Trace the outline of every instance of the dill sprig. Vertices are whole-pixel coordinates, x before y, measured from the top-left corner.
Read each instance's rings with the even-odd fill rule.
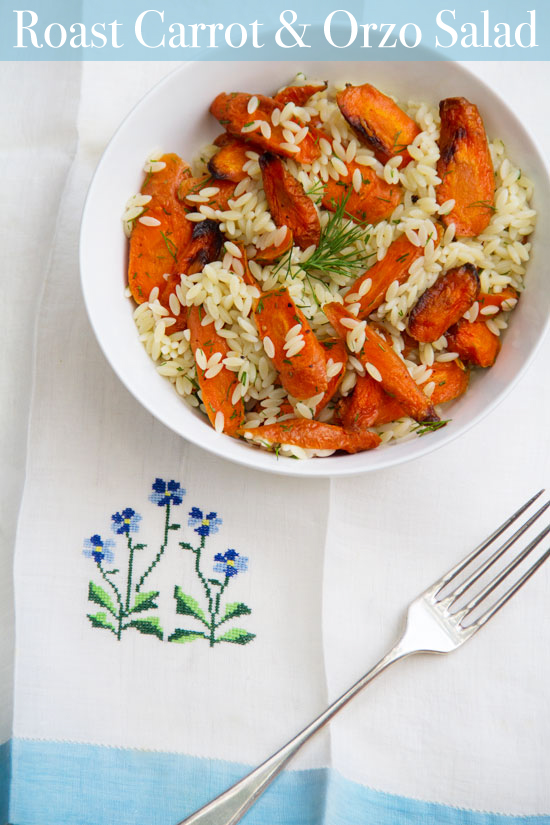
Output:
[[[328,276],[335,275],[342,277],[351,277],[357,275],[358,271],[364,269],[366,261],[373,253],[367,255],[354,248],[348,250],[358,242],[368,243],[370,236],[368,231],[370,225],[366,227],[354,222],[349,218],[346,207],[351,192],[337,204],[324,229],[322,230],[318,246],[306,261],[293,263],[307,275],[314,277],[313,273],[320,273]],[[290,250],[274,271],[275,275],[285,267],[290,276],[292,261],[292,250]]]
[[[322,181],[323,180],[319,180],[308,190],[306,190],[305,194],[311,197],[316,204],[320,204],[324,195],[327,184]]]
[[[423,436],[428,433],[436,431],[446,426],[451,420],[442,420],[435,422],[431,422],[420,424],[412,430],[419,436]]]

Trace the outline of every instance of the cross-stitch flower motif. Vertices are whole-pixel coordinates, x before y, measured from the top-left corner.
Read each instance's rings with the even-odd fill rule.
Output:
[[[214,572],[221,573],[228,577],[236,576],[238,572],[245,572],[248,568],[248,558],[243,556],[242,556],[233,549],[229,549],[223,554],[219,553],[214,556],[214,561],[218,563],[214,565]]]
[[[148,498],[152,503],[156,503],[160,507],[165,506],[169,504],[180,505],[186,492],[177,481],[171,480],[167,482],[160,478],[156,478],[152,486],[153,491]]]
[[[117,512],[111,516],[112,524],[112,528],[115,533],[120,535],[124,534],[135,533],[139,531],[139,523],[142,519],[141,515],[137,513],[131,508],[125,508],[122,512]]]
[[[114,555],[113,550],[115,546],[115,542],[110,539],[103,540],[100,535],[96,534],[84,540],[83,553],[87,558],[93,558],[96,563],[99,563],[105,559],[109,563],[114,562]]]
[[[205,515],[203,513],[198,507],[193,507],[189,514],[188,525],[195,528],[195,532],[202,537],[206,537],[214,534],[219,531],[219,527],[222,523],[222,519],[218,517],[216,512],[210,512]]]

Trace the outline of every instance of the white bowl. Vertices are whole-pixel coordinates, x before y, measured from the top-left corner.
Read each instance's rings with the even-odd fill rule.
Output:
[[[92,326],[108,361],[127,388],[148,411],[182,437],[222,457],[253,468],[287,475],[321,477],[358,474],[391,466],[422,456],[460,436],[497,406],[525,372],[543,338],[549,319],[550,295],[546,270],[550,254],[550,190],[547,166],[535,142],[504,101],[462,65],[449,62],[374,63],[311,62],[205,63],[186,63],[151,90],[128,115],[105,150],[91,183],[83,214],[80,244],[80,261],[83,292]],[[453,423],[425,437],[383,446],[370,452],[301,461],[284,458],[215,432],[203,415],[186,404],[167,380],[159,375],[140,342],[132,316],[132,302],[125,297],[127,242],[121,228],[121,214],[127,198],[141,187],[143,160],[153,149],[176,153],[190,161],[199,147],[219,133],[219,125],[208,113],[209,102],[221,91],[251,91],[269,94],[290,80],[299,69],[313,77],[335,80],[344,79],[357,83],[368,81],[403,99],[417,99],[437,103],[440,97],[464,96],[478,104],[490,136],[504,139],[508,154],[535,182],[535,206],[539,215],[533,251],[527,274],[527,287],[505,335],[503,349],[494,367],[477,376],[466,394],[448,409]]]

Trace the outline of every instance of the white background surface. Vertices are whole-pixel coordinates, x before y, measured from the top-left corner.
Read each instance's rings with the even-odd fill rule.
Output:
[[[393,640],[402,608],[413,596],[489,531],[534,490],[550,482],[548,422],[550,418],[547,341],[528,375],[494,414],[462,439],[414,464],[353,480],[311,482],[276,479],[226,464],[182,442],[150,418],[117,382],[95,344],[80,299],[77,258],[79,215],[88,182],[103,147],[126,112],[173,64],[4,64],[6,117],[1,125],[6,215],[0,252],[5,295],[2,452],[6,490],[2,518],[5,543],[0,574],[5,628],[9,631],[10,568],[17,507],[28,460],[16,564],[17,640],[14,735],[25,737],[94,742],[170,750],[255,763],[380,657]],[[382,790],[474,808],[526,814],[550,812],[549,624],[550,569],[545,571],[480,637],[451,658],[407,661],[374,685],[296,765],[331,764],[351,778]],[[245,649],[237,669],[230,651],[213,661],[204,649],[171,647],[141,636],[117,648],[84,621],[88,563],[79,553],[83,536],[107,527],[109,514],[131,502],[143,503],[154,476],[179,478],[190,491],[183,507],[197,504],[224,511],[227,541],[252,559],[240,596],[254,608],[250,622],[258,637]],[[550,145],[546,104],[549,64],[470,64],[507,99],[544,146]],[[11,637],[7,631],[0,640],[3,739],[10,736]],[[26,444],[33,366],[33,330],[39,320],[28,457]],[[88,710],[103,689],[108,671],[111,696],[98,717]],[[227,685],[222,674],[247,711],[226,713]],[[183,658],[194,677],[190,680],[180,666]],[[207,690],[197,710],[198,690]]]

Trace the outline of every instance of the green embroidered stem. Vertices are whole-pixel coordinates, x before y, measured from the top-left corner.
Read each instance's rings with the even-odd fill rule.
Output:
[[[134,553],[134,549],[130,535],[128,532],[127,539],[127,544],[129,552],[128,572],[127,581],[126,608],[126,612],[130,611],[130,606],[132,586],[133,567]]]
[[[200,569],[201,553],[205,546],[205,537],[201,536],[200,546],[196,548],[191,548],[195,555],[195,570],[203,586],[208,603],[208,610],[210,621],[208,624],[209,630],[209,641],[210,647],[213,647],[215,643],[215,635],[216,623],[215,625],[216,612],[214,609],[214,603],[212,591],[207,580],[202,573]]]
[[[210,647],[213,647],[218,641],[215,637],[215,632],[217,628],[222,622],[217,623],[216,620],[219,614],[221,598],[229,581],[229,577],[227,575],[216,596],[215,601],[215,607],[214,611],[211,615]]]
[[[171,505],[169,500],[168,500],[165,507],[165,516],[164,535],[163,542],[158,553],[153,561],[141,577],[136,587],[136,592],[139,592],[145,580],[159,562],[166,549],[168,542],[168,533],[171,528],[170,521],[170,517]]]
[[[121,595],[117,587],[108,577],[102,566],[101,561],[97,561],[97,565],[103,578],[111,587],[115,593],[119,608],[119,612],[116,618],[118,623],[118,627],[116,633],[117,638],[120,642],[122,630],[122,624],[125,614]]]

